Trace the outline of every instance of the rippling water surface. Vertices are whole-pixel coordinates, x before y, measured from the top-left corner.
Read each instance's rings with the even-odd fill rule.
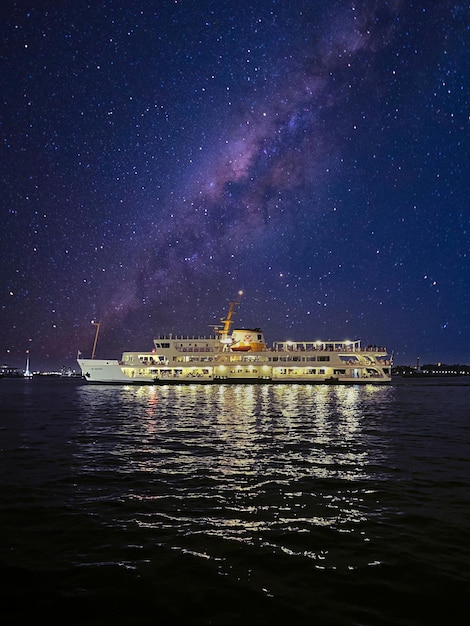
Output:
[[[4,623],[24,623],[44,617],[49,623],[74,624],[321,624],[394,625],[467,623],[458,615],[468,612],[467,601],[470,579],[470,383],[459,379],[398,381],[387,387],[289,386],[237,386],[137,387],[93,386],[71,381],[35,379],[31,381],[0,381],[0,570],[6,580],[1,593]]]

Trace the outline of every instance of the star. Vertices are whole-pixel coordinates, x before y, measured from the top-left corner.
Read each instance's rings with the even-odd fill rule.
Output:
[[[116,357],[125,349],[148,349],[159,332],[207,333],[241,288],[244,292],[239,323],[262,328],[268,341],[317,336],[341,337],[345,334],[395,350],[395,362],[414,363],[419,352],[424,362],[470,362],[469,217],[467,203],[469,173],[468,58],[465,42],[469,8],[448,0],[425,7],[402,2],[356,4],[348,2],[255,2],[248,7],[227,2],[166,3],[150,8],[115,0],[103,6],[28,9],[10,3],[2,9],[2,179],[1,348],[4,360],[18,366],[27,348],[37,367],[72,365],[78,350],[90,354],[94,338],[89,319],[101,320],[97,355]]]

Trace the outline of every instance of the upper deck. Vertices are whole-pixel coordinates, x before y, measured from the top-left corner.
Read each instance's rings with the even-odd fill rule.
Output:
[[[272,352],[324,352],[349,353],[372,352],[380,354],[387,354],[386,348],[380,346],[372,345],[362,348],[360,340],[322,341],[318,340],[312,341],[298,341],[286,340],[284,341],[277,341],[273,343],[272,347],[267,346],[263,351]],[[227,344],[223,344],[219,337],[212,336],[180,335],[167,334],[157,336],[154,340],[154,345],[156,350],[175,350],[179,352],[212,352],[227,351]]]

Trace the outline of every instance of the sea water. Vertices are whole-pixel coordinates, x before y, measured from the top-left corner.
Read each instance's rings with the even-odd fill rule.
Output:
[[[397,379],[389,386],[224,385],[154,386],[93,386],[80,381],[36,378],[0,381],[0,558],[2,623],[10,625],[45,620],[48,624],[87,625],[218,624],[418,625],[467,623],[470,581],[470,381],[463,379]]]

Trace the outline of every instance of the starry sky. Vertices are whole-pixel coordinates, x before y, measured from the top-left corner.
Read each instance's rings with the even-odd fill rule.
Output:
[[[470,242],[469,169],[470,6],[468,2],[396,0],[246,0],[179,0],[3,1],[0,10],[1,54],[0,361],[20,367],[29,349],[32,370],[75,365],[76,351],[91,355],[96,319],[101,325],[96,357],[118,358],[123,350],[149,350],[156,333],[210,334],[240,290],[245,292],[235,318],[237,326],[262,327],[268,343],[277,340],[357,339],[393,350],[396,365],[420,362],[470,363]]]

